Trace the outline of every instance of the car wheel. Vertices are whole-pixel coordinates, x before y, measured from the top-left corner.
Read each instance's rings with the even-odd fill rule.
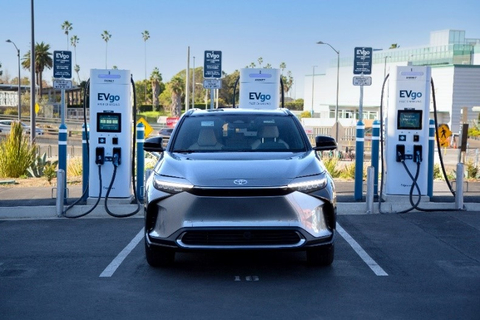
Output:
[[[171,249],[149,245],[145,239],[145,249],[146,259],[150,266],[155,267],[166,267],[172,265],[174,261],[175,257],[175,251]]]
[[[319,266],[328,266],[332,264],[334,259],[334,245],[332,242],[332,244],[324,246],[320,246],[311,248],[308,248],[306,252],[307,257],[307,261],[310,265]]]

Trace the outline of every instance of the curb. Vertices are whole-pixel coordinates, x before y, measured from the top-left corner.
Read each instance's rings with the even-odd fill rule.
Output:
[[[19,206],[15,207],[0,207],[0,220],[46,219],[64,219],[68,217],[57,214],[57,210],[56,206],[43,206],[39,207],[25,206]],[[365,202],[350,202],[346,203],[337,203],[337,215],[359,215],[380,214],[378,201],[374,203],[373,212],[367,212],[367,206]],[[464,204],[464,210],[455,208],[455,203],[423,202],[418,207],[429,210],[436,210],[440,211],[444,210],[453,211],[478,211],[478,203],[468,203]],[[411,206],[405,201],[399,202],[386,202],[382,203],[382,209],[383,213],[388,213],[395,214],[398,212],[409,209]],[[137,204],[129,204],[127,205],[110,205],[108,209],[116,214],[127,214],[137,210]],[[85,218],[116,218],[109,215],[106,211],[104,206],[101,202],[92,212],[88,214]],[[67,215],[71,217],[83,214],[92,208],[92,205],[77,205],[68,211]],[[137,213],[130,218],[144,218],[142,207]],[[410,212],[424,212],[415,209]]]

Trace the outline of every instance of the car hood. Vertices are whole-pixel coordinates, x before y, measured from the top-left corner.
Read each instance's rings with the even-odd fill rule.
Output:
[[[255,152],[241,153],[204,153],[182,154],[165,152],[156,169],[159,174],[172,177],[184,178],[197,187],[238,187],[233,181],[242,180],[242,187],[266,187],[285,186],[295,178],[322,174],[325,170],[324,166],[316,157],[314,151],[298,153],[259,153]]]

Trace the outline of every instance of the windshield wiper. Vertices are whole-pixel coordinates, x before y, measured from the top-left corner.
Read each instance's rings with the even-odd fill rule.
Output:
[[[172,153],[180,153],[187,154],[196,152],[195,150],[185,149],[177,149],[172,151],[174,152]]]

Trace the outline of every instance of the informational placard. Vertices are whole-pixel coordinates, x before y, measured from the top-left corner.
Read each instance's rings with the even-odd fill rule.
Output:
[[[53,73],[54,71],[53,77],[56,78],[61,78],[70,79],[72,76],[72,56],[71,51],[54,51],[53,58]]]
[[[53,88],[58,89],[71,89],[72,87],[72,82],[71,80],[59,79],[54,79],[53,82]]]
[[[355,47],[354,56],[354,74],[360,74],[369,75],[371,74],[372,66],[372,55],[373,49],[370,47]]]
[[[206,89],[221,89],[222,85],[222,83],[221,79],[204,79],[203,83],[203,87]]]
[[[209,51],[205,51],[204,60],[204,78],[221,78],[222,72],[222,52],[220,51],[211,50]]]
[[[353,79],[353,85],[356,86],[370,86],[372,83],[372,77],[368,76],[367,77],[361,76],[354,76]]]

